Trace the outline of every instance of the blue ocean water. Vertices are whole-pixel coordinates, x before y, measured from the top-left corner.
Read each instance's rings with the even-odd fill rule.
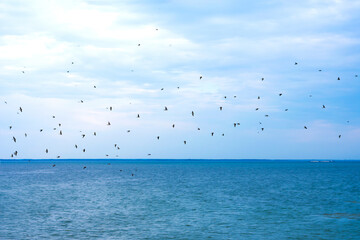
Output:
[[[360,162],[346,162],[318,163],[287,161],[156,161],[54,161],[0,161],[0,239],[278,239],[360,239]]]

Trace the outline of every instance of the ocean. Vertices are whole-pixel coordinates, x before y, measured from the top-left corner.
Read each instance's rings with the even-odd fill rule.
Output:
[[[4,161],[0,162],[0,239],[192,239],[360,239],[360,161],[344,161],[324,162],[290,161],[178,160],[56,160]]]

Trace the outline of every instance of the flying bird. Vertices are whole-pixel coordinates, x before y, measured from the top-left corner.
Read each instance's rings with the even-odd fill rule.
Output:
[[[13,140],[16,144],[16,139],[13,135]]]
[[[282,93],[279,93],[279,96],[282,96]]]
[[[264,78],[260,79],[263,81],[264,81]]]
[[[112,111],[112,106],[110,106],[110,111]]]
[[[296,61],[294,65],[298,65],[298,63]]]
[[[75,148],[79,148],[78,147],[75,143]]]
[[[202,77],[202,76],[199,77],[201,81]]]
[[[322,105],[322,108],[326,108],[325,105]]]
[[[160,137],[158,135],[157,137],[158,141]]]
[[[175,125],[175,124],[173,124],[172,126],[174,129]]]
[[[140,116],[141,115],[137,114],[137,118],[140,118]]]
[[[168,109],[165,105],[164,111],[168,111]]]
[[[93,136],[96,136],[96,132],[92,133],[95,135]]]
[[[9,126],[10,131],[12,128],[12,126]]]
[[[108,121],[107,125],[110,126],[112,124]]]
[[[214,132],[212,132],[211,135],[212,137],[214,134]]]
[[[20,112],[24,111],[23,110],[22,107],[19,108]]]
[[[194,116],[194,111],[192,111],[192,116]]]
[[[260,96],[258,96],[257,99],[260,99]]]
[[[47,148],[45,152],[48,153],[48,149]]]
[[[339,135],[338,138],[341,138],[341,135]]]
[[[220,105],[220,111],[222,111],[222,107]]]
[[[82,134],[82,138],[86,137],[85,136],[85,134]]]
[[[340,80],[340,77],[338,77],[337,80]]]
[[[307,129],[307,126],[304,126],[304,129]]]
[[[184,145],[185,144],[188,142],[184,141]]]

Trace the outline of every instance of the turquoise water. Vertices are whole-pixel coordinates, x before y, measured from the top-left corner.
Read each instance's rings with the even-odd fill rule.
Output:
[[[49,161],[0,162],[0,239],[243,239],[360,239],[360,162],[342,162],[322,163],[294,162],[200,161]]]

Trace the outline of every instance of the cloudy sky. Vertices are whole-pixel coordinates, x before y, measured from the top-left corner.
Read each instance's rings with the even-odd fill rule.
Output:
[[[0,2],[0,158],[7,159],[17,151],[13,159],[35,158],[107,158],[136,158],[299,159],[360,159],[360,76],[360,4],[359,0],[314,0],[292,1],[279,0],[255,1],[231,0],[218,1],[212,0],[161,0],[157,1],[71,0],[35,1],[10,0]]]

